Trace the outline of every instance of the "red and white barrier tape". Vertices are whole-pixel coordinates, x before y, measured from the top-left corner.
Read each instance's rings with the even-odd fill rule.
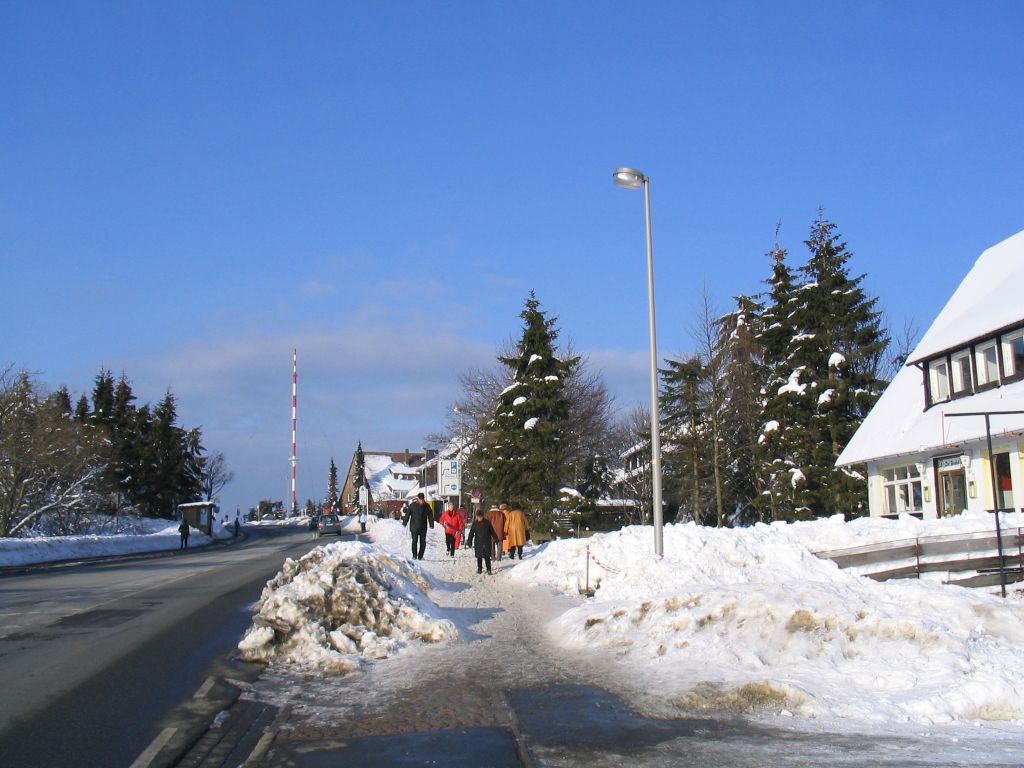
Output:
[[[622,570],[609,565],[599,560],[596,556],[589,552],[590,559],[594,561],[597,565],[606,571],[613,574],[618,574],[622,573]]]

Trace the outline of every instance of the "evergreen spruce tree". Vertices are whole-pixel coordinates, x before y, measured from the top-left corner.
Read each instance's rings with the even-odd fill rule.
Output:
[[[325,500],[325,507],[332,511],[336,511],[338,504],[338,471],[332,456],[330,460],[327,488],[327,494]]]
[[[755,454],[758,493],[757,504],[764,519],[792,519],[798,507],[809,509],[810,500],[805,496],[806,480],[802,466],[806,462],[799,445],[806,440],[810,413],[799,396],[804,371],[795,360],[793,347],[801,336],[803,315],[798,311],[800,299],[793,274],[786,262],[787,252],[777,244],[768,256],[772,259],[772,275],[769,281],[757,339],[763,364],[762,377],[763,410]]]
[[[353,505],[357,505],[359,489],[365,486],[368,488],[368,505],[369,503],[369,489],[366,477],[365,466],[365,455],[361,445],[361,441],[358,442],[355,458],[355,464],[353,472],[353,498],[349,501]]]
[[[704,365],[699,355],[684,359],[666,359],[666,367],[660,371],[662,381],[660,402],[663,449],[663,480],[670,503],[678,504],[678,519],[689,518],[702,525],[706,517],[706,500],[713,491],[711,484],[710,446],[706,421],[707,404],[703,387]]]
[[[94,386],[92,400],[92,420],[94,424],[110,425],[113,413],[115,382],[110,370],[102,369],[94,380]]]
[[[90,417],[90,411],[88,397],[84,394],[82,394],[76,404],[74,412],[74,419],[80,423],[85,423],[89,421]]]
[[[199,430],[186,431],[177,425],[176,401],[169,391],[152,411],[143,458],[143,466],[148,470],[144,498],[147,512],[153,516],[172,517],[176,504],[194,500],[202,495],[200,454],[202,449]]]
[[[57,410],[66,417],[69,418],[73,415],[73,407],[70,393],[66,385],[61,385],[51,396],[52,403]]]
[[[806,243],[811,254],[803,271],[807,279],[806,308],[809,317],[808,326],[815,328],[815,379],[818,383],[811,421],[813,436],[809,485],[816,495],[815,508],[819,515],[842,513],[848,516],[867,513],[866,489],[862,478],[835,467],[835,462],[885,387],[878,375],[889,340],[881,324],[880,313],[875,310],[877,299],[867,297],[862,288],[863,275],[850,277],[848,263],[851,255],[833,223],[826,220],[820,212]]]
[[[512,383],[499,394],[491,420],[485,425],[477,458],[488,498],[530,505],[545,512],[551,512],[558,502],[558,493],[569,472],[567,461],[570,415],[570,404],[565,391],[565,383],[579,364],[579,357],[558,358],[555,345],[558,334],[555,318],[546,318],[532,290],[521,313],[523,328],[514,356],[498,358],[508,373]]]
[[[736,300],[736,308],[719,321],[719,345],[722,357],[722,373],[725,396],[720,432],[723,457],[721,464],[724,470],[725,501],[727,509],[740,512],[733,519],[734,525],[751,521],[757,494],[756,478],[758,473],[755,455],[758,437],[761,429],[763,368],[760,347],[757,340],[761,327],[761,305],[753,297],[739,296]]]
[[[119,502],[133,503],[137,496],[138,472],[142,456],[142,446],[139,440],[137,425],[137,415],[134,403],[136,399],[129,382],[123,374],[114,388],[110,425],[112,461],[108,477],[112,486],[120,496]]]
[[[764,489],[772,505],[773,517],[803,519],[841,512],[850,516],[866,508],[866,490],[861,479],[835,467],[834,462],[883,388],[877,373],[888,341],[875,308],[876,300],[867,298],[861,287],[863,276],[851,277],[848,270],[849,252],[836,231],[836,226],[819,215],[805,243],[811,254],[801,272],[806,281],[796,287],[779,260],[772,282],[771,303],[764,313],[763,352],[766,364],[764,423],[758,445],[765,470]]]

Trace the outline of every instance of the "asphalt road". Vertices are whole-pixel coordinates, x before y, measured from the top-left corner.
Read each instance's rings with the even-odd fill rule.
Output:
[[[249,607],[286,558],[300,556],[317,544],[307,530],[258,530],[236,544],[197,549],[155,558],[73,566],[0,577],[0,763],[6,766],[129,766],[157,735],[160,717],[202,685],[208,662],[229,652],[249,622]]]

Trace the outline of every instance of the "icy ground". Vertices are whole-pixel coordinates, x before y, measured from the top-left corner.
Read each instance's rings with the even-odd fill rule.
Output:
[[[595,686],[619,695],[635,709],[654,718],[721,716],[799,733],[873,734],[870,738],[913,739],[926,745],[930,764],[958,763],[967,758],[979,764],[1024,764],[1024,677],[1024,611],[1019,596],[1007,601],[976,591],[917,582],[879,584],[845,572],[811,554],[811,549],[842,547],[889,538],[900,538],[946,532],[940,524],[908,521],[869,521],[844,528],[836,519],[792,526],[763,526],[735,531],[668,525],[665,559],[652,556],[649,527],[528,548],[526,561],[495,563],[495,576],[477,576],[471,553],[461,549],[454,561],[445,556],[439,528],[430,531],[426,561],[403,566],[426,574],[426,594],[457,631],[457,639],[438,643],[402,642],[392,658],[359,662],[343,677],[272,663],[251,695],[291,706],[293,728],[326,728],[360,734],[504,724],[511,720],[503,690],[565,683]],[[379,521],[369,531],[382,556],[399,562],[408,555],[409,534],[394,521]],[[598,586],[594,598],[581,599],[588,543],[591,549],[591,586]],[[951,521],[955,530],[977,530],[983,519]]]

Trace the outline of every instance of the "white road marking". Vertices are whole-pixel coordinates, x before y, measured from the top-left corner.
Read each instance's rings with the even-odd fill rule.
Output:
[[[162,749],[170,740],[176,732],[177,728],[173,727],[169,727],[164,729],[145,750],[139,756],[131,765],[129,768],[148,768]]]
[[[268,750],[275,736],[274,732],[270,730],[266,730],[263,734],[251,753],[240,768],[245,768],[248,766],[255,766]]]
[[[215,679],[212,677],[208,677],[192,697],[196,699],[204,698],[216,683]]]

